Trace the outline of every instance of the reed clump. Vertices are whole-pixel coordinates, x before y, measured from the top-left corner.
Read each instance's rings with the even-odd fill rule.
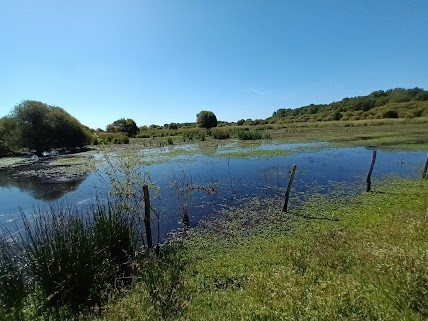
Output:
[[[109,201],[105,203],[98,201],[87,213],[79,212],[73,207],[59,204],[35,211],[32,215],[22,213],[23,228],[16,234],[10,233],[3,238],[0,266],[1,279],[0,286],[1,293],[0,300],[2,312],[10,318],[14,317],[18,319],[23,305],[37,304],[41,313],[65,308],[75,314],[82,310],[101,307],[111,293],[129,284],[132,279],[133,263],[137,255],[139,226],[134,218],[127,215],[125,206],[119,202]]]

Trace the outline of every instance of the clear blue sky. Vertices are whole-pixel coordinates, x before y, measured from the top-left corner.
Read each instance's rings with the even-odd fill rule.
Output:
[[[61,107],[90,127],[101,128],[121,117],[132,118],[140,125],[161,124],[172,122],[192,122],[200,110],[212,110],[219,120],[236,121],[242,118],[266,118],[279,108],[292,108],[313,103],[327,103],[347,97],[367,94],[375,90],[399,87],[428,89],[428,0],[300,0],[290,1],[259,0],[115,0],[0,0],[0,116],[4,116],[23,99],[38,100]]]

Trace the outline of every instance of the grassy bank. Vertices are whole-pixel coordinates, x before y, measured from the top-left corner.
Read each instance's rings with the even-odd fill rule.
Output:
[[[428,118],[420,118],[410,119],[386,119],[347,121],[312,122],[277,124],[269,124],[253,126],[246,126],[228,125],[212,131],[210,135],[199,130],[199,135],[191,140],[187,131],[191,133],[196,129],[168,130],[162,130],[162,136],[157,135],[155,131],[145,138],[135,138],[130,140],[131,145],[138,145],[146,147],[158,147],[188,143],[198,143],[202,152],[205,145],[215,144],[226,144],[231,141],[239,141],[246,142],[236,133],[251,133],[247,135],[252,142],[269,142],[292,143],[319,142],[328,142],[340,147],[349,147],[362,146],[401,150],[428,150]],[[222,133],[220,140],[219,138],[218,132]],[[171,144],[166,143],[169,138]]]
[[[280,212],[282,199],[252,199],[239,208],[229,208],[214,219],[201,223],[200,228],[188,230],[161,247],[160,256],[142,251],[137,255],[134,240],[135,225],[127,219],[127,210],[110,206],[92,208],[93,217],[88,221],[73,211],[63,212],[53,207],[51,213],[43,212],[35,222],[25,221],[26,236],[12,249],[12,243],[1,241],[0,274],[0,320],[84,320],[99,321],[122,320],[410,320],[426,320],[428,314],[428,179],[394,179],[375,185],[373,192],[350,196],[332,192],[330,197],[315,194],[299,208],[289,213]]]
[[[247,208],[227,210],[223,217],[206,224],[200,230],[191,232],[190,236],[154,264],[145,266],[144,282],[139,282],[127,293],[109,305],[106,312],[99,320],[310,320],[425,320],[428,315],[428,180],[395,180],[376,187],[374,192],[344,199],[329,199],[319,196],[315,197],[299,210],[288,214],[278,211],[280,200],[252,201]],[[155,284],[147,279],[157,280]]]

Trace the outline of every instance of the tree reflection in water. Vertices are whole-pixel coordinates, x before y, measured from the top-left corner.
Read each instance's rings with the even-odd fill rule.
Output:
[[[0,187],[12,188],[14,187],[18,188],[22,192],[29,193],[34,199],[48,201],[56,200],[68,193],[76,191],[80,185],[85,179],[87,175],[75,180],[69,181],[58,181],[54,179],[42,179],[38,177],[19,176],[8,173],[0,173]]]

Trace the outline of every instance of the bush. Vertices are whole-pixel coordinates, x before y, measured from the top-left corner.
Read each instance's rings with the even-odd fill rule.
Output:
[[[393,110],[387,110],[382,113],[382,118],[397,118],[399,117],[397,111]]]
[[[178,129],[178,125],[175,123],[171,123],[168,125],[168,129],[173,130],[177,130]]]
[[[148,133],[144,133],[140,131],[139,135],[138,133],[136,137],[139,138],[149,138],[152,136]]]
[[[92,135],[86,127],[60,107],[51,106],[38,101],[23,101],[12,110],[10,117],[2,121],[2,123],[6,122],[7,128],[6,137],[14,137],[13,142],[16,148],[27,148],[31,150],[35,150],[37,154],[42,154],[42,152],[53,148],[62,148],[81,147],[92,142]],[[14,123],[12,127],[10,123]]]
[[[237,134],[238,139],[243,140],[258,140],[263,138],[263,136],[260,132],[256,131],[238,131]]]
[[[103,134],[99,133],[99,135],[97,138],[97,143],[108,144],[112,143],[115,144],[128,144],[129,142],[129,137],[126,135],[122,133],[109,133]]]
[[[205,130],[201,129],[188,129],[190,130],[183,131],[183,137],[188,139],[191,140],[195,139],[200,140],[206,139],[205,138],[205,134],[206,134]]]
[[[230,138],[230,132],[228,130],[220,129],[215,129],[211,131],[211,136],[215,139],[220,139],[218,140],[226,139]]]

